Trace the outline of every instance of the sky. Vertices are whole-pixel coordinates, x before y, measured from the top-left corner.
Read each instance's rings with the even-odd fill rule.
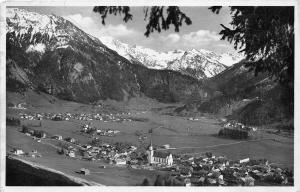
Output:
[[[226,26],[230,26],[231,17],[229,9],[225,6],[218,15],[213,13],[206,7],[180,7],[180,9],[190,17],[192,21],[192,25],[184,25],[180,28],[180,32],[175,32],[174,27],[160,33],[156,32],[152,33],[147,38],[145,35],[147,21],[144,20],[144,16],[143,7],[130,7],[130,11],[134,18],[126,23],[122,21],[122,16],[117,15],[117,16],[110,15],[105,19],[106,24],[102,26],[100,14],[93,12],[93,7],[46,7],[39,6],[31,7],[27,6],[25,7],[18,7],[26,10],[44,14],[52,14],[61,16],[70,21],[84,31],[96,37],[100,38],[104,36],[110,36],[123,42],[132,45],[138,45],[158,51],[171,51],[177,49],[187,50],[196,49],[205,49],[219,53],[228,52],[237,52],[230,43],[224,40],[220,40],[221,36],[218,34],[222,28],[219,24],[223,24]]]

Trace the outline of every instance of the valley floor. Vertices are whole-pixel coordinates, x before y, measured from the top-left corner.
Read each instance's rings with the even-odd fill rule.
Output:
[[[145,141],[146,144],[150,142],[150,137],[149,130],[152,130],[152,141],[155,146],[159,146],[169,144],[171,149],[169,151],[174,153],[198,155],[207,152],[211,152],[216,155],[225,155],[228,159],[237,160],[246,158],[255,159],[265,158],[271,163],[279,164],[279,166],[293,168],[294,162],[294,139],[276,135],[261,131],[258,139],[254,141],[243,141],[221,138],[215,136],[222,127],[218,119],[213,117],[205,116],[199,116],[197,121],[192,121],[185,117],[165,115],[156,110],[158,107],[163,109],[177,106],[158,103],[152,100],[140,99],[132,100],[126,103],[116,103],[113,101],[105,101],[101,108],[96,108],[94,106],[59,100],[47,95],[31,93],[23,96],[13,93],[9,93],[8,102],[16,103],[27,102],[27,109],[7,109],[7,116],[18,116],[19,113],[40,113],[44,112],[63,113],[67,112],[72,113],[88,113],[107,112],[116,113],[122,111],[126,111],[126,118],[135,118],[141,121],[111,122],[107,122],[95,120],[89,121],[72,120],[64,121],[41,120],[41,127],[37,128],[43,130],[50,135],[61,135],[64,137],[72,137],[84,144],[91,142],[92,137],[80,132],[82,125],[91,122],[93,126],[103,129],[119,130],[121,132],[113,137],[100,136],[102,141],[109,142],[129,142],[136,146],[139,145],[139,140],[136,134],[139,131],[148,136]],[[87,161],[58,154],[54,143],[45,139],[39,142],[20,132],[20,127],[11,126],[7,126],[6,133],[6,140],[7,152],[9,152],[14,148],[21,148],[26,151],[36,150],[42,154],[40,158],[22,157],[18,158],[54,169],[69,175],[105,185],[116,186],[124,186],[140,184],[144,178],[148,178],[152,184],[158,174],[165,174],[169,172],[134,169],[109,165],[104,169],[98,167],[104,163],[97,161]],[[40,121],[36,120],[22,120],[21,124],[36,126]],[[75,172],[85,167],[91,171],[91,175],[81,175]],[[110,106],[110,108],[102,107],[104,106]]]

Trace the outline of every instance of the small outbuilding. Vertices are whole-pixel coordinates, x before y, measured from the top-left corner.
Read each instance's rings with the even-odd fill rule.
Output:
[[[85,168],[81,168],[80,171],[80,173],[86,175],[90,175],[90,171],[89,170]]]

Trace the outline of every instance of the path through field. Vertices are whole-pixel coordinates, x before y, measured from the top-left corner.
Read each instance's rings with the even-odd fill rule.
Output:
[[[176,148],[160,149],[155,150],[157,151],[169,150],[184,149],[201,149],[218,147],[223,146],[234,145],[242,143],[253,142],[257,142],[265,140],[275,140],[273,139],[272,139],[268,138],[270,139],[265,139],[253,140],[241,141],[229,143],[220,144],[207,146],[197,147],[180,147]]]

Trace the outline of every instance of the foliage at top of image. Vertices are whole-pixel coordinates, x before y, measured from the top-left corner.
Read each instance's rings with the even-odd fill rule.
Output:
[[[155,31],[161,32],[163,30],[168,30],[171,25],[173,25],[175,29],[175,32],[179,32],[179,29],[182,25],[184,23],[187,25],[193,24],[191,20],[186,14],[182,12],[178,6],[170,6],[166,7],[162,6],[154,6],[150,7],[144,7],[144,20],[147,20],[148,22],[146,26],[146,32],[144,33],[146,37],[150,37],[148,36]],[[95,6],[93,11],[100,14],[102,19],[102,24],[105,25],[105,20],[108,14],[118,15],[124,15],[123,20],[125,22],[132,20],[133,16],[130,12],[130,7],[126,6]]]
[[[229,24],[233,27],[232,29],[221,24],[223,28],[219,34],[223,36],[220,38],[234,44],[234,49],[241,49],[241,52],[245,53],[247,62],[245,66],[254,71],[256,76],[260,72],[267,72],[282,83],[288,83],[294,81],[294,7],[290,6],[285,7],[257,6],[253,7],[247,6],[231,6],[230,8],[232,20]],[[222,6],[208,8],[214,13],[218,14]]]

